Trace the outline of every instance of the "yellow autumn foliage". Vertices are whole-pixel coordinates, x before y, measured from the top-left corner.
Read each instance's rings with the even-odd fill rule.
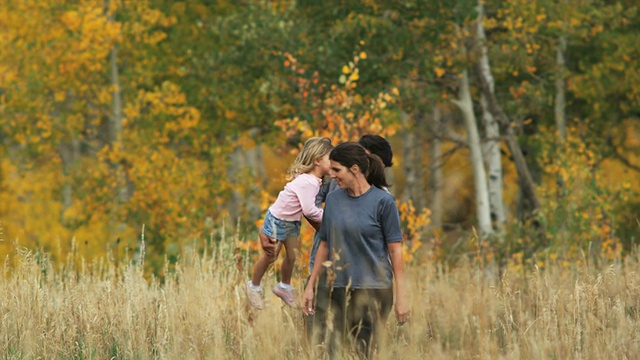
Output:
[[[230,217],[229,198],[238,197],[264,211],[284,184],[284,171],[299,149],[265,146],[244,131],[250,126],[269,128],[274,117],[252,118],[255,114],[277,114],[276,126],[284,132],[273,136],[270,144],[283,144],[316,136],[330,136],[335,143],[357,139],[366,132],[391,138],[399,129],[395,108],[401,93],[393,84],[379,94],[367,95],[360,88],[365,77],[363,62],[379,59],[377,43],[365,52],[363,39],[350,60],[335,65],[336,79],[323,85],[318,72],[304,66],[291,54],[267,51],[250,56],[278,56],[271,64],[283,64],[288,74],[264,78],[259,96],[238,86],[231,90],[211,91],[216,83],[193,90],[183,76],[195,74],[185,65],[215,68],[215,58],[204,65],[190,51],[173,51],[166,42],[175,33],[186,32],[178,41],[196,42],[212,18],[238,8],[234,2],[171,2],[160,12],[158,3],[147,1],[110,1],[106,10],[104,1],[3,0],[0,11],[0,256],[12,255],[24,248],[49,250],[57,261],[73,254],[77,262],[115,253],[140,251],[141,229],[153,258],[148,260],[157,271],[164,259],[176,255],[183,243],[202,237],[215,240],[216,226]],[[636,204],[640,183],[619,160],[608,158],[571,128],[565,144],[556,144],[553,129],[542,129],[539,142],[542,181],[538,190],[543,206],[537,217],[550,231],[537,237],[521,232],[508,244],[514,264],[531,255],[520,252],[534,243],[546,249],[531,263],[541,267],[557,260],[578,262],[585,251],[597,252],[603,259],[617,259],[625,244],[617,232],[620,227],[621,206]],[[518,101],[507,104],[506,109],[518,108],[523,99],[549,96],[536,87],[554,56],[538,59],[548,49],[549,29],[555,44],[556,29],[572,34],[582,29],[584,37],[609,36],[609,24],[572,9],[548,9],[537,2],[515,0],[501,3],[495,16],[485,19],[486,30],[507,28],[508,42],[495,32],[495,50],[522,52],[521,64],[492,63],[505,92]],[[567,76],[567,89],[594,111],[593,120],[610,109],[604,80],[617,73],[626,87],[620,109],[630,115],[638,99],[633,52],[604,53],[605,61],[586,64],[583,73]],[[450,79],[468,59],[459,54],[463,39],[473,37],[472,27],[446,22],[433,40],[432,62],[403,73],[408,83],[418,79],[434,89]],[[444,212],[459,224],[473,217],[473,196],[466,150],[457,151],[442,168],[446,176]],[[415,209],[411,203],[399,203],[407,233],[405,256],[411,261],[425,241],[425,229],[430,220],[427,209]],[[228,156],[234,148],[253,149],[258,145],[265,153],[266,179],[260,179],[247,168],[230,176]],[[504,197],[514,220],[518,199],[518,178],[511,161],[504,157]],[[632,150],[640,144],[636,118],[627,118],[611,132]],[[227,67],[221,78],[239,79],[247,69],[242,61]],[[470,245],[490,259],[498,253],[491,242]],[[242,219],[242,235],[252,236],[261,219]],[[417,29],[433,26],[436,20],[415,18],[406,24]],[[239,248],[258,251],[256,239],[238,239]],[[409,49],[398,49],[387,59],[394,62],[409,56]],[[287,3],[279,1],[264,7],[281,13]],[[307,250],[313,231],[307,226],[302,231]],[[232,41],[225,49],[211,48],[213,57],[238,45]],[[640,163],[640,157],[633,150],[624,155],[633,163]],[[252,110],[270,106],[277,110],[261,112]],[[439,94],[444,99],[453,95],[448,89]],[[191,20],[176,27],[177,17]],[[122,100],[122,117],[114,103]],[[524,77],[522,81],[503,80],[512,76]],[[227,124],[233,124],[233,134],[225,133]],[[444,144],[443,151],[452,150],[453,144]],[[394,181],[402,187],[402,173]],[[414,88],[431,93],[426,86]]]

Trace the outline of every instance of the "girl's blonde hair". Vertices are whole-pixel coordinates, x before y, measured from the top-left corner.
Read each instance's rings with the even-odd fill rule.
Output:
[[[289,169],[287,173],[287,180],[290,180],[299,174],[307,173],[314,169],[314,160],[321,158],[332,150],[333,146],[329,137],[312,137],[305,142],[302,149],[297,156],[294,162]]]

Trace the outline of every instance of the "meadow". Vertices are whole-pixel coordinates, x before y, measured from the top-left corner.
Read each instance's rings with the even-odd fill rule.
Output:
[[[0,187],[0,354],[1,359],[322,359],[322,350],[305,344],[302,310],[286,307],[267,290],[265,310],[251,309],[243,291],[259,246],[255,241],[256,227],[286,182],[284,174],[306,138],[326,135],[336,144],[370,134],[385,136],[392,144],[394,166],[388,171],[402,219],[412,313],[411,322],[399,328],[392,314],[377,359],[639,359],[640,255],[635,249],[640,222],[640,5],[639,0],[370,1],[212,0],[0,0]],[[301,297],[312,229],[302,227],[303,246],[293,284]],[[268,290],[279,274],[272,269],[264,279]],[[237,231],[226,231],[223,222],[237,223]]]
[[[303,335],[303,316],[300,309],[286,307],[271,293],[266,294],[264,311],[250,308],[243,292],[250,258],[236,248],[237,236],[230,235],[208,248],[195,243],[183,253],[177,263],[165,267],[162,278],[145,275],[142,261],[131,259],[124,266],[110,255],[101,261],[88,264],[70,258],[66,265],[55,265],[46,254],[20,251],[14,265],[5,265],[3,278],[0,282],[0,356],[5,359],[301,359],[323,358],[321,349],[309,349]],[[453,268],[426,263],[407,265],[411,297],[412,319],[400,328],[392,314],[387,323],[384,340],[377,353],[379,359],[640,359],[640,332],[638,318],[640,306],[640,258],[631,255],[626,260],[595,268],[584,262],[567,266],[551,262],[543,269],[535,267],[505,268],[500,275],[470,258],[461,260]],[[298,271],[294,283],[300,295],[305,274]],[[276,274],[272,270],[265,278],[266,287],[275,284]]]

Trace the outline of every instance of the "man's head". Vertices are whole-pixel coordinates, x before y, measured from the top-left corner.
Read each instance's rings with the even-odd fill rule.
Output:
[[[382,161],[385,167],[391,167],[393,164],[392,160],[393,156],[393,152],[389,143],[385,138],[378,135],[374,135],[366,134],[361,137],[358,142],[367,150],[373,154],[377,155]]]

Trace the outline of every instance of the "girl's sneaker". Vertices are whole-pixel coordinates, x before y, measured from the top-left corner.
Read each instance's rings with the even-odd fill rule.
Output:
[[[295,297],[293,291],[293,289],[286,289],[278,285],[276,285],[273,289],[273,293],[284,301],[287,305],[291,307],[295,307]]]
[[[263,309],[262,293],[261,289],[257,290],[253,289],[250,285],[252,281],[249,281],[246,286],[246,288],[245,288],[248,299],[252,306],[259,310]]]

